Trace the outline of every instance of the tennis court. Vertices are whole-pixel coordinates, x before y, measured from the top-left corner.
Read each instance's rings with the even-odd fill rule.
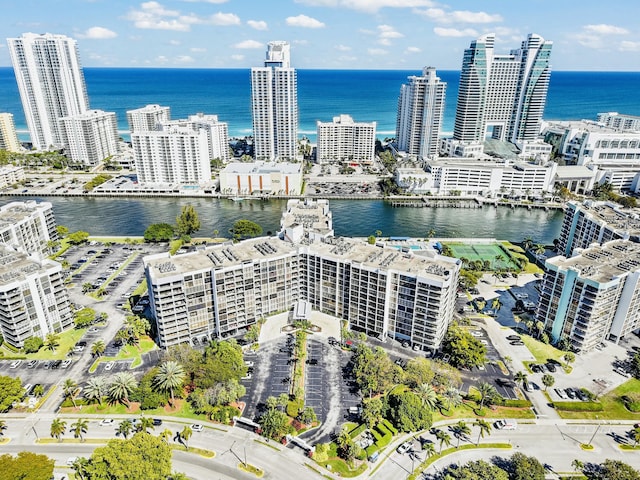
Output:
[[[517,264],[512,260],[510,255],[507,250],[503,248],[500,244],[495,243],[491,244],[476,244],[446,243],[456,258],[465,259],[471,262],[479,260],[483,262],[489,260],[492,270],[497,270],[503,268],[517,268]]]

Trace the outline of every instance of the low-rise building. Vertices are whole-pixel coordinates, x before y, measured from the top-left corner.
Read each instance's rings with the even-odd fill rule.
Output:
[[[303,200],[294,199],[287,201],[287,210],[282,214],[281,223],[281,229],[277,236],[282,240],[285,240],[296,244],[303,243],[313,243],[334,235],[332,220],[332,213],[329,208],[329,201],[321,199],[315,200],[307,199]]]
[[[22,348],[26,339],[32,337],[45,338],[48,333],[58,333],[73,326],[73,318],[60,264],[51,260],[38,258],[0,244],[0,331],[5,342],[15,348]]]
[[[640,327],[640,244],[624,240],[614,240],[600,245],[593,245],[570,258],[559,256],[548,259],[545,263],[546,271],[541,287],[540,299],[536,314],[536,321],[544,324],[554,342],[566,338],[576,351],[587,352],[606,339],[617,343],[626,336]]]
[[[105,112],[101,110],[90,110],[83,113],[58,119],[66,153],[73,162],[90,166],[94,166],[109,157],[118,153],[118,139],[116,114],[112,112]]]
[[[0,188],[4,188],[17,183],[25,179],[24,167],[20,166],[7,165],[0,168]]]
[[[53,212],[51,203],[45,202],[25,201],[27,202],[11,202],[0,207],[0,243],[9,246],[15,250],[32,253],[36,252],[45,253],[49,252],[48,242],[58,240],[57,227]]]
[[[370,164],[374,161],[375,149],[375,142],[376,122],[354,122],[352,117],[344,114],[333,118],[333,122],[317,122],[317,142],[316,159],[317,163],[340,162],[353,162],[363,164]]]
[[[301,195],[303,176],[301,163],[255,161],[246,163],[238,162],[229,163],[219,174],[220,186],[220,193],[228,195]]]
[[[608,112],[604,113],[598,113],[597,118],[598,123],[601,123],[608,127],[620,130],[627,130],[640,131],[640,116],[620,114],[617,112]]]

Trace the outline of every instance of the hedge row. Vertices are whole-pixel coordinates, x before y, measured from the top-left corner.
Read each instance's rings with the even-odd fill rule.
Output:
[[[394,435],[396,435],[398,434],[398,430],[393,426],[389,420],[385,418],[386,419],[383,419],[381,423]]]
[[[349,433],[350,438],[353,439],[357,437],[361,434],[366,430],[367,426],[366,424],[361,424],[355,428],[351,431]]]
[[[523,399],[505,399],[504,404],[505,407],[522,408],[527,408],[532,406],[532,405],[531,401]]]
[[[370,430],[376,440],[374,444],[371,445],[365,449],[368,457],[377,451],[382,449],[388,445],[391,441],[393,437],[392,431],[383,424],[385,423],[378,423],[374,428]]]
[[[566,411],[583,412],[599,412],[604,410],[601,402],[553,402],[553,407],[558,410]]]

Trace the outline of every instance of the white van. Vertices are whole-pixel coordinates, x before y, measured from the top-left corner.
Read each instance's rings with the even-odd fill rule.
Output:
[[[517,428],[517,424],[514,420],[510,420],[503,419],[496,421],[494,425],[496,429],[503,430],[514,430]]]

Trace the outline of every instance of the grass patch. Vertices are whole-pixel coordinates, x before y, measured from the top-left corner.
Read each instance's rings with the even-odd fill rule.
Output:
[[[75,345],[85,333],[87,329],[86,328],[78,329],[73,328],[58,334],[59,338],[59,346],[53,351],[47,350],[44,346],[37,352],[24,355],[29,360],[33,359],[40,360],[63,360],[68,358],[67,353],[72,350]]]
[[[3,437],[1,438],[0,439],[0,445],[6,444],[10,442],[12,440],[8,437]]]
[[[142,280],[142,281],[136,288],[133,292],[131,296],[134,297],[138,297],[143,295],[148,292],[147,291],[147,283],[146,278]]]
[[[281,451],[281,449],[270,443],[265,442],[257,439],[254,439],[253,441],[260,444],[270,448],[276,451]]]
[[[264,471],[261,469],[257,467],[247,463],[239,463],[238,465],[238,469],[254,475],[258,478],[262,478],[264,475]]]
[[[140,337],[140,340],[138,346],[132,345],[127,345],[123,346],[117,356],[113,357],[101,357],[96,359],[90,368],[90,373],[94,373],[98,367],[99,364],[105,362],[123,360],[133,359],[133,361],[130,368],[134,368],[142,364],[142,355],[158,348],[154,341],[148,337]]]
[[[312,465],[308,463],[303,464],[308,468],[316,473],[321,476],[328,479],[332,480],[333,478],[333,477],[323,474],[323,473]]]
[[[336,458],[337,459],[331,459],[321,464],[326,468],[330,467],[330,471],[342,477],[346,478],[350,478],[358,476],[365,472],[367,468],[367,462],[361,463],[357,468],[353,469],[347,465],[347,464],[344,460]]]
[[[632,413],[625,407],[621,397],[628,394],[640,391],[640,380],[632,378],[605,395],[599,397],[598,399],[602,405],[602,411],[594,412],[573,412],[558,410],[558,413],[562,418],[569,419],[631,420],[640,421],[640,413]]]
[[[172,240],[170,243],[170,248],[169,250],[171,255],[173,255],[181,248],[183,244],[182,240],[178,239],[176,240]]]
[[[547,363],[550,358],[564,364],[562,358],[565,352],[554,347],[552,345],[546,344],[527,335],[522,335],[521,338],[525,345],[536,359],[537,363]]]
[[[60,443],[69,444],[78,444],[82,443],[89,444],[105,444],[111,439],[86,438],[82,440],[79,438],[61,438],[61,441],[54,438],[43,438],[36,440],[36,444],[56,444]]]
[[[194,453],[199,455],[205,458],[214,458],[216,455],[214,451],[204,449],[196,447],[190,447],[187,449],[184,445],[178,444],[172,444],[170,446],[172,450],[177,450],[184,451],[188,453]]]
[[[619,445],[619,448],[622,450],[640,450],[640,445]]]
[[[594,449],[594,446],[590,444],[581,444],[580,447],[581,449],[586,451],[590,451]]]

